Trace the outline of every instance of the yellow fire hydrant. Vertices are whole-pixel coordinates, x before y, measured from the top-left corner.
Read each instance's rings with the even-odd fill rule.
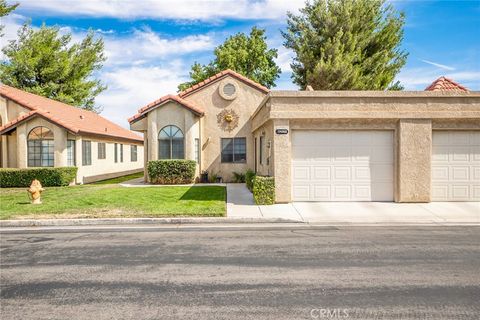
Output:
[[[42,186],[39,180],[35,179],[36,180],[33,180],[30,187],[27,191],[29,192],[32,204],[41,204],[41,192],[45,190]]]

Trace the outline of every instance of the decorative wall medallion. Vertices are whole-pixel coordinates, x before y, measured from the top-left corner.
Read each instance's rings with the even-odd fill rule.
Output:
[[[222,130],[230,132],[235,129],[238,125],[239,120],[239,116],[231,109],[225,109],[218,113],[217,116],[217,122],[219,126]]]

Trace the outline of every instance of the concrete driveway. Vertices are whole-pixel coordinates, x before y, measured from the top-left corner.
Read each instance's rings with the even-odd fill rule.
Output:
[[[227,216],[232,218],[269,219],[284,219],[304,222],[314,224],[407,224],[480,224],[480,202],[448,202],[414,203],[372,202],[296,202],[288,204],[277,204],[269,206],[259,206],[254,204],[252,195],[243,184],[227,184]]]

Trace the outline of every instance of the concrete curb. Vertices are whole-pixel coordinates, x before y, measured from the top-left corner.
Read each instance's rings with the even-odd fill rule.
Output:
[[[0,228],[19,227],[32,227],[36,226],[40,227],[47,226],[91,226],[114,225],[172,225],[195,224],[241,224],[264,223],[293,223],[304,224],[302,221],[279,218],[251,218],[201,217],[196,218],[110,218],[88,219],[46,219],[4,220],[0,220]]]

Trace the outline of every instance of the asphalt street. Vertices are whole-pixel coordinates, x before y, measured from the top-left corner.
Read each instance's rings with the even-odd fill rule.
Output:
[[[206,228],[84,229],[61,231],[49,230],[1,232],[1,319],[251,319],[480,319],[480,227],[464,226],[460,227],[332,227]]]

